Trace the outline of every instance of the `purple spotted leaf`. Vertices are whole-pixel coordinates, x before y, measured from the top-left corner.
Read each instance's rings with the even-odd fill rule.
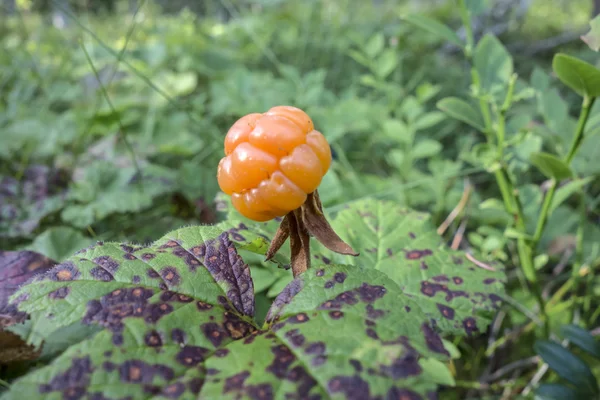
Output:
[[[494,271],[480,267],[466,257],[464,252],[451,250],[437,233],[429,214],[402,208],[392,202],[369,199],[350,203],[336,215],[327,215],[331,225],[344,241],[361,254],[357,257],[340,255],[324,248],[316,240],[312,240],[313,264],[345,264],[367,266],[381,271],[398,284],[406,294],[418,299],[422,311],[437,322],[438,328],[447,333],[472,336],[484,332],[494,313],[501,303],[504,290],[505,275],[502,266],[494,265]],[[230,218],[223,227],[235,233],[232,237],[239,247],[248,246],[250,242],[257,240],[255,229],[247,229],[251,224],[232,209],[226,199],[220,199],[222,210],[227,210]],[[272,234],[277,228],[277,221],[259,224],[261,234]],[[286,245],[282,249],[282,263],[289,259]],[[292,277],[271,284],[287,283]],[[245,222],[236,223],[233,218]]]
[[[0,251],[0,329],[24,321],[26,317],[26,313],[17,310],[17,307],[13,304],[9,304],[9,299],[16,292],[20,285],[25,283],[36,275],[47,271],[57,264],[55,261],[41,254],[31,251]]]
[[[233,341],[242,339],[255,331],[253,286],[248,267],[241,258],[226,233],[212,227],[190,227],[171,232],[150,246],[100,242],[79,252],[22,287],[11,299],[20,312],[30,313],[34,324],[44,324],[36,333],[45,339],[76,323],[103,328],[96,334],[75,342],[48,366],[27,375],[15,383],[7,397],[44,398],[83,398],[83,393],[94,399],[95,390],[109,398],[145,398],[149,395],[194,397],[202,385],[204,374],[204,360]]]
[[[432,373],[430,360],[445,360],[449,355],[430,320],[422,313],[414,299],[403,294],[399,286],[380,272],[373,269],[354,266],[331,265],[327,267],[311,269],[292,281],[275,300],[268,314],[265,329],[254,333],[243,341],[232,343],[222,357],[211,358],[206,361],[207,374],[202,393],[207,398],[303,399],[364,399],[387,398],[425,399],[434,395],[438,384],[442,383],[439,374]]]
[[[37,274],[43,273],[54,266],[56,262],[38,253],[30,251],[0,251],[0,364],[7,364],[17,361],[34,359],[39,356],[40,350],[38,345],[29,344],[17,334],[10,331],[6,328],[25,322],[27,316],[25,312],[17,310],[16,306],[9,303],[9,299],[17,290],[19,286],[23,284]]]
[[[249,267],[242,259],[232,241],[232,232],[213,227],[190,227],[171,232],[150,246],[112,243],[100,243],[83,250],[23,286],[11,299],[19,311],[29,313],[36,324],[44,327],[36,332],[48,339],[75,323],[100,328],[83,339],[78,338],[48,365],[34,370],[13,383],[2,399],[36,399],[55,398],[72,399],[163,398],[350,399],[393,398],[424,399],[434,397],[438,384],[448,384],[448,378],[439,373],[449,356],[438,333],[436,322],[420,309],[419,299],[405,293],[400,285],[382,272],[368,266],[318,265],[290,282],[273,302],[264,325],[259,326],[254,319],[254,289]]]
[[[426,315],[437,322],[437,326],[445,333],[460,334],[469,336],[483,333],[502,302],[506,277],[502,266],[494,264],[492,270],[478,266],[461,251],[454,251],[447,246],[430,220],[429,214],[403,208],[390,201],[365,200],[352,203],[333,218],[332,225],[342,238],[360,253],[359,257],[340,256],[327,250],[315,243],[315,257],[332,262],[368,266],[384,273],[399,285],[405,295],[412,296]]]

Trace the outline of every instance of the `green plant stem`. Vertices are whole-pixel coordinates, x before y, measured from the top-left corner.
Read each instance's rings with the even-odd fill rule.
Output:
[[[575,262],[574,267],[572,271],[572,276],[576,279],[580,278],[579,272],[584,263],[583,254],[584,227],[587,220],[586,210],[585,203],[585,195],[582,187],[579,192],[579,202],[580,222],[577,230],[576,243],[575,258]]]
[[[580,145],[583,140],[585,127],[589,117],[591,109],[596,99],[585,96],[583,102],[575,134],[570,148],[564,161],[567,165],[570,165]],[[536,248],[540,240],[546,225],[552,203],[557,187],[558,183],[556,179],[552,179],[551,184],[544,199],[541,211],[537,221],[535,232],[532,241],[530,245],[532,249]]]
[[[466,41],[465,54],[468,59],[471,59],[474,45],[474,37],[472,29],[470,13],[466,5],[465,0],[458,0],[461,17],[464,28],[465,26]]]
[[[494,129],[487,100],[483,97],[481,81],[478,72],[474,66],[472,49],[474,44],[470,15],[464,0],[458,0],[463,24],[465,28],[467,44],[465,51],[465,56],[471,64],[471,74],[474,94],[479,100],[480,109],[485,123],[487,142],[491,145],[494,132],[496,137],[498,162],[494,174],[507,212],[513,216],[515,226],[519,232],[526,234],[526,224],[522,204],[517,190],[503,161],[504,157],[505,115],[511,104],[516,79],[516,75],[511,76],[506,96],[500,110],[497,113],[497,127]],[[532,248],[524,238],[517,238],[517,250],[521,268],[530,285],[539,308],[544,327],[545,336],[549,337],[550,331],[549,322],[533,262]]]

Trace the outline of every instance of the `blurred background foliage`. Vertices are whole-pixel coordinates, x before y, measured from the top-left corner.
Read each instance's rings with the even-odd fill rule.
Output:
[[[447,116],[436,107],[437,101],[447,96],[468,97],[471,76],[458,48],[403,21],[402,16],[416,11],[445,22],[463,39],[464,33],[454,0],[303,0],[109,1],[2,0],[0,22],[0,250],[31,248],[59,261],[97,240],[147,242],[183,225],[213,223],[224,217],[218,212],[216,170],[227,128],[240,116],[284,104],[304,108],[331,143],[335,160],[319,191],[325,206],[334,212],[349,201],[370,196],[392,199],[412,208],[429,211],[440,225],[470,186],[474,189],[460,217],[449,226],[449,233],[464,236],[464,242],[486,262],[502,261],[509,269],[510,296],[520,307],[535,309],[535,303],[518,269],[513,269],[515,251],[503,230],[510,218],[499,204],[500,194],[489,172],[481,136],[471,127]],[[559,83],[549,67],[554,53],[563,51],[598,65],[596,55],[578,38],[588,30],[589,19],[600,11],[599,0],[473,0],[469,2],[476,39],[492,32],[513,56],[520,100],[507,118],[507,140],[514,148],[509,170],[517,176],[527,215],[536,215],[542,202],[545,177],[529,163],[529,154],[543,149],[564,150],[575,125],[579,98]],[[536,261],[536,269],[549,277],[547,292],[564,280],[561,273],[573,255],[578,226],[585,230],[584,257],[591,280],[600,263],[600,184],[598,180],[600,145],[598,103],[591,114],[588,137],[574,163],[579,174],[588,178],[562,191],[567,201],[556,206],[541,244],[544,253]],[[457,383],[475,381],[454,394],[462,399],[490,389],[498,393],[519,385],[523,386],[532,379],[529,363],[497,378],[497,367],[531,354],[532,342],[503,342],[486,353],[486,342],[498,339],[498,329],[519,334],[527,322],[527,315],[509,306],[492,336],[456,343],[463,355],[456,363]],[[266,297],[273,298],[290,279],[289,272],[265,266],[256,258],[253,273]],[[586,208],[582,222],[576,190],[584,186]],[[557,310],[554,323],[558,325],[572,322]],[[599,284],[588,296],[600,296]],[[590,320],[598,322],[597,311]]]

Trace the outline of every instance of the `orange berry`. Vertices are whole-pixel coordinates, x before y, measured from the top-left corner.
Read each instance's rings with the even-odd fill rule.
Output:
[[[280,217],[298,208],[305,202],[308,195],[317,189],[331,164],[331,152],[328,142],[322,134],[314,129],[313,121],[303,110],[289,106],[278,106],[272,108],[263,114],[255,113],[249,114],[236,121],[229,130],[225,138],[225,156],[219,163],[217,177],[221,190],[232,197],[232,204],[241,214],[250,219],[258,221],[267,221],[276,217]]]

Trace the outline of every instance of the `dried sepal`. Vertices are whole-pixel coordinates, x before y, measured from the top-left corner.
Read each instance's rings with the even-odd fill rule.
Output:
[[[287,214],[281,223],[274,237],[266,254],[266,260],[270,260],[277,252],[289,237],[290,238],[291,258],[291,265],[294,278],[310,268],[310,236],[313,236],[323,245],[330,250],[340,254],[356,256],[360,254],[355,251],[336,234],[324,215],[321,202],[317,191],[309,194],[305,203],[299,208]]]

